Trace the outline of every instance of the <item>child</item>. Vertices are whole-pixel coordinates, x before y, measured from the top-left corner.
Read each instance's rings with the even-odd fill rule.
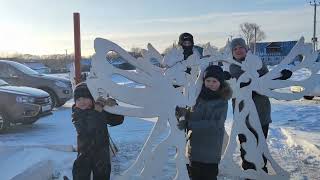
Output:
[[[74,180],[89,180],[90,178],[91,172],[93,172],[93,180],[106,180],[110,179],[111,165],[109,147],[109,135],[107,127],[108,124],[114,126],[121,124],[125,118],[121,115],[116,115],[103,111],[103,107],[106,105],[111,106],[117,105],[116,100],[109,98],[106,100],[100,96],[95,102],[86,84],[87,83],[80,83],[75,87],[74,94],[75,105],[72,108],[72,120],[77,132],[77,145],[78,153],[77,158],[74,162],[72,172]]]
[[[216,65],[210,65],[205,69],[203,79],[204,83],[195,105],[190,111],[186,112],[185,120],[180,120],[178,124],[178,129],[188,129],[186,153],[187,157],[189,158],[191,175],[192,180],[212,180],[217,179],[218,171],[218,165],[221,159],[223,139],[225,130],[224,125],[227,116],[228,102],[232,95],[232,91],[229,85],[225,80],[230,78],[230,74],[223,71],[221,67]]]

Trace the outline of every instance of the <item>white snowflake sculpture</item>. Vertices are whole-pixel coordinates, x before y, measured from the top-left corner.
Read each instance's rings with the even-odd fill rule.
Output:
[[[168,159],[167,151],[171,147],[176,147],[177,151],[175,158],[177,172],[174,179],[188,179],[186,168],[184,132],[178,130],[176,126],[175,107],[193,106],[202,87],[202,71],[211,63],[216,64],[219,60],[227,67],[231,64],[238,64],[245,72],[237,81],[233,78],[230,82],[234,92],[233,97],[237,99],[230,139],[225,153],[220,165],[221,174],[227,176],[242,177],[256,179],[288,179],[289,175],[272,159],[263,135],[256,109],[251,96],[252,91],[271,97],[288,100],[299,99],[312,88],[312,81],[319,80],[319,63],[315,62],[317,55],[311,51],[311,47],[305,44],[302,38],[284,60],[270,72],[260,78],[256,70],[261,68],[261,60],[250,53],[242,64],[232,60],[227,47],[225,53],[219,53],[209,45],[204,50],[204,54],[210,56],[200,59],[200,54],[194,53],[184,62],[181,49],[175,48],[164,57],[148,43],[148,50],[143,50],[143,57],[136,59],[119,46],[108,40],[97,38],[94,43],[95,53],[92,59],[92,67],[87,82],[94,99],[101,95],[106,97],[110,96],[121,102],[119,106],[104,109],[110,112],[127,116],[140,117],[159,117],[134,164],[118,178],[123,179],[156,179],[164,176],[162,170]],[[288,66],[298,54],[305,55],[304,61],[290,70],[294,71],[301,68],[309,68],[313,73],[308,79],[298,82],[288,80],[282,81],[273,79],[279,77],[280,71]],[[243,171],[232,158],[237,150],[237,138],[239,134],[243,134],[248,138],[244,148],[248,154],[245,158],[256,166],[258,170],[251,170]],[[115,67],[106,60],[106,54],[111,51],[116,52],[127,62],[136,67],[136,71],[126,71]],[[129,87],[113,81],[113,75],[120,75],[139,84],[143,87]],[[289,87],[293,85],[298,85],[304,87],[305,91],[295,94],[283,93],[273,90],[278,88]],[[261,170],[263,164],[262,153],[266,156],[274,172],[273,174],[267,174]],[[258,141],[246,127],[245,120],[248,115],[251,125],[258,134]],[[150,63],[152,59],[168,65],[166,69],[159,68]],[[153,147],[161,134],[168,129],[169,122],[169,135]],[[240,82],[248,82],[251,78],[251,83],[244,88],[240,88]],[[238,106],[241,101],[245,102],[243,110],[239,113]],[[186,73],[187,68],[191,68],[190,73]],[[173,85],[182,86],[174,89]]]
[[[131,105],[129,106],[118,106],[106,109],[107,111],[118,114],[122,114],[126,116],[151,118],[152,117],[159,117],[151,133],[143,147],[141,152],[132,166],[123,174],[118,179],[130,179],[136,176],[139,179],[150,179],[159,177],[163,177],[162,170],[168,159],[168,147],[177,147],[177,152],[175,159],[177,165],[178,171],[175,179],[189,179],[185,168],[186,160],[184,156],[185,142],[183,132],[177,129],[177,120],[175,116],[175,108],[177,105],[182,106],[186,106],[186,101],[182,94],[174,88],[170,82],[165,77],[159,69],[155,67],[147,60],[142,58],[137,59],[115,44],[107,40],[97,38],[95,41],[95,49],[96,53],[93,57],[90,75],[87,80],[88,85],[92,94],[96,99],[99,95],[106,96],[111,96],[119,101]],[[106,61],[106,53],[113,51],[117,53],[128,62],[137,68],[137,71],[127,71],[116,68],[111,64]],[[137,83],[144,85],[144,88],[127,87],[127,86],[118,84],[111,79],[114,74],[120,75]],[[167,129],[168,121],[170,125],[170,131],[168,136],[159,144],[154,148],[152,147],[161,134]],[[149,53],[153,51],[153,47],[149,46]]]
[[[234,61],[234,64],[239,65],[244,72],[235,83],[232,84],[233,90],[233,95],[236,99],[235,103],[234,120],[232,127],[229,143],[220,167],[224,173],[233,176],[254,179],[289,179],[289,174],[280,167],[274,160],[270,154],[262,130],[254,101],[252,99],[252,92],[254,91],[259,94],[281,100],[289,100],[300,99],[303,95],[308,94],[314,85],[314,81],[319,81],[320,77],[317,73],[320,69],[320,63],[316,62],[318,54],[316,53],[312,53],[312,47],[308,44],[304,44],[304,38],[301,38],[285,59],[276,67],[260,78],[257,72],[262,66],[261,60],[250,52],[247,55],[245,61],[240,64]],[[238,151],[237,146],[237,138],[239,134],[245,135],[247,140],[243,145],[244,150],[247,152],[245,158],[248,161],[254,164],[257,170],[249,170],[243,171],[233,159],[233,155]],[[309,78],[301,81],[285,80],[272,80],[281,76],[281,70],[286,69],[294,71],[304,68],[306,68],[310,70],[312,74]],[[299,93],[289,93],[285,91],[277,91],[277,90],[288,87],[298,85],[304,87],[306,91]],[[304,55],[304,60],[298,66],[289,66],[298,55]],[[264,165],[263,154],[266,158],[270,165],[268,165],[269,174],[265,173],[262,169]],[[246,120],[247,116],[251,126],[257,134],[259,138],[255,138],[254,134],[249,129],[246,124]],[[240,88],[240,83],[251,81],[251,83],[247,86]],[[239,106],[240,102],[243,102],[243,108],[239,113]]]

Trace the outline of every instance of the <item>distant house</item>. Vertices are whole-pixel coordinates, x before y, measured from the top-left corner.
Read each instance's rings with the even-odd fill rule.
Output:
[[[266,65],[274,65],[278,64],[286,57],[297,42],[298,41],[281,41],[277,42],[260,42],[256,44],[256,53]],[[251,49],[253,50],[253,45],[250,45]]]
[[[81,70],[83,72],[89,72],[91,67],[91,59],[88,59],[82,58],[80,62]],[[74,62],[67,64],[66,67],[69,72],[70,68],[74,65]]]
[[[30,68],[40,73],[41,74],[47,74],[51,72],[51,69],[40,62],[31,61],[30,62],[26,62],[22,63],[24,64]]]

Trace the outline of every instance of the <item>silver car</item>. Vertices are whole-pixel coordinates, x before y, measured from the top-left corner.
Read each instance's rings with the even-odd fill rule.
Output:
[[[24,86],[36,88],[46,91],[50,95],[53,107],[59,107],[63,105],[67,101],[72,98],[72,90],[71,81],[67,79],[59,77],[52,76],[44,74],[40,74],[39,72],[35,71],[23,64],[12,61],[0,60],[0,78],[12,85],[19,86]]]
[[[12,124],[22,123],[23,124],[31,124],[37,121],[40,117],[51,114],[52,107],[49,94],[39,89],[27,87],[9,85],[8,83],[0,79],[0,132],[8,128]]]

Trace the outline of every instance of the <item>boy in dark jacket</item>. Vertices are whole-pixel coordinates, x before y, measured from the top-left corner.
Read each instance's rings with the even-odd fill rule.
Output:
[[[74,180],[89,180],[92,171],[94,180],[106,180],[110,179],[111,165],[109,147],[109,135],[107,125],[115,126],[121,124],[125,118],[121,115],[116,115],[103,111],[104,105],[113,106],[118,105],[114,99],[108,98],[107,100],[100,96],[95,102],[94,100],[86,84],[87,83],[80,83],[75,87],[74,94],[75,105],[72,108],[72,120],[77,132],[77,145],[78,153],[77,158],[74,163],[72,172]]]
[[[184,121],[181,117],[177,127],[182,130],[186,128],[188,130],[186,150],[187,149],[186,154],[190,162],[191,180],[212,180],[217,179],[218,171],[218,165],[221,159],[223,140],[225,129],[224,125],[227,116],[228,102],[232,95],[232,91],[228,84],[225,80],[230,78],[230,74],[223,71],[221,67],[216,65],[211,65],[204,70],[203,85],[195,105],[191,110],[186,112],[185,119]]]
[[[269,128],[269,124],[272,122],[271,117],[271,105],[268,97],[254,92],[252,94],[252,98],[255,104],[260,121],[261,125],[265,138],[267,138]],[[240,38],[236,38],[232,40],[230,47],[232,51],[233,59],[238,62],[241,63],[245,60],[248,50],[247,46],[244,39]],[[238,79],[244,72],[239,65],[232,64],[230,67],[230,71],[231,77]],[[255,169],[255,165],[245,160],[244,157],[246,153],[242,147],[242,145],[240,149],[241,153],[242,163],[242,167],[244,170],[251,169]],[[285,69],[281,71],[281,76],[275,79],[284,80],[289,79],[293,73],[289,70]],[[264,75],[269,72],[266,65],[264,63],[262,67],[258,72],[260,77]],[[240,144],[246,142],[246,137],[243,135],[239,135]],[[266,172],[268,172],[266,165],[268,160],[263,156],[264,161],[265,165],[263,169]],[[247,86],[251,83],[250,82],[246,83],[240,83],[240,88]],[[249,126],[249,130],[255,133],[253,129],[251,128],[250,124],[246,124]],[[233,110],[235,106],[235,99],[232,100]],[[243,107],[243,104],[239,104],[240,111]]]

